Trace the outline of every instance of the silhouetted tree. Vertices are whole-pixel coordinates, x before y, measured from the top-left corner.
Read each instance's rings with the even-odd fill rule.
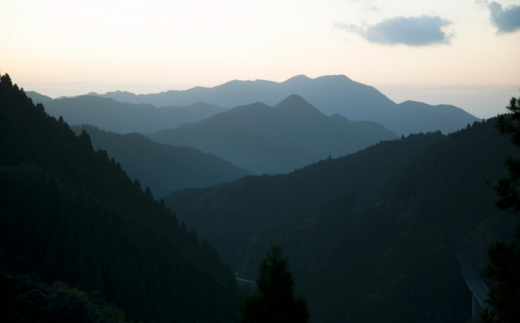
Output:
[[[493,285],[489,293],[489,300],[490,308],[483,311],[481,315],[483,322],[518,322],[520,316],[520,224],[516,230],[514,240],[510,242],[501,241],[493,243],[490,247],[488,253],[488,263],[485,270],[487,275],[493,279]],[[508,157],[505,162],[509,176],[500,180],[495,189],[499,198],[496,205],[502,209],[511,210],[512,214],[517,214],[520,209],[520,199],[518,195],[518,190],[520,183],[520,159]],[[513,145],[520,147],[520,98],[511,98],[510,105],[506,108],[512,113],[498,118],[497,127],[501,132],[509,135]]]
[[[241,316],[241,322],[308,322],[309,315],[305,301],[302,297],[296,299],[293,294],[294,280],[291,273],[288,268],[288,257],[282,255],[282,247],[278,244],[274,244],[263,260],[259,268],[260,272],[259,276],[256,281],[257,285],[257,290],[246,298],[240,308]]]

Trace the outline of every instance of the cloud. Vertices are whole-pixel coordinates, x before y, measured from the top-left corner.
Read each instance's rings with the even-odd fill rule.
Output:
[[[502,5],[496,2],[492,2],[487,5],[491,13],[491,17],[490,17],[492,24],[496,26],[498,30],[498,33],[511,33],[520,30],[520,5],[513,5],[506,7],[508,8],[503,9]]]
[[[450,25],[450,21],[434,16],[423,16],[417,17],[397,17],[384,20],[378,24],[372,25],[356,26],[358,25],[337,24],[333,25],[337,28],[343,29],[358,34],[367,40],[374,43],[389,45],[403,44],[410,46],[425,46],[437,44],[447,44],[450,42],[452,35],[448,35],[442,31],[442,27]]]

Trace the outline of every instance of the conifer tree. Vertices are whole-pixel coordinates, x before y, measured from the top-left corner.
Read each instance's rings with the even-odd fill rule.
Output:
[[[257,290],[246,298],[240,307],[241,317],[241,322],[292,322],[296,323],[309,321],[309,315],[305,301],[301,296],[297,299],[293,295],[294,279],[288,268],[288,257],[283,255],[281,246],[275,243],[260,264],[260,274],[256,280]]]
[[[520,224],[516,229],[514,240],[510,242],[500,241],[493,243],[490,247],[488,253],[488,263],[485,270],[487,275],[493,279],[493,285],[489,293],[489,300],[490,308],[483,311],[481,315],[482,321],[486,323],[500,323],[518,322],[520,318]],[[500,180],[495,189],[499,198],[497,205],[500,209],[510,210],[514,214],[518,214],[520,207],[519,189],[520,185],[520,159],[507,158],[505,162],[509,176]],[[497,127],[501,132],[510,135],[512,144],[520,148],[520,99],[513,98],[507,108],[511,114],[498,117]]]

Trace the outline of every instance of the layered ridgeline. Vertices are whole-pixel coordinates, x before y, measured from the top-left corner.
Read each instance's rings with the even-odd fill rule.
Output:
[[[165,129],[170,129],[185,123],[200,121],[227,110],[217,106],[199,102],[195,102],[186,106],[168,106],[158,107],[148,104],[137,104],[121,103],[109,98],[104,98],[93,95],[87,95],[70,98],[52,99],[34,92],[27,92],[28,96],[36,103],[44,103],[48,114],[57,118],[62,116],[67,123],[73,125],[90,124],[105,130],[123,134],[128,133],[150,133]]]
[[[123,102],[136,103],[144,103],[160,106],[172,105],[179,106],[188,105],[198,102],[204,102],[226,108],[231,108],[257,102],[274,105],[290,95],[296,94],[301,96],[322,112],[328,115],[338,114],[354,121],[372,121],[380,123],[398,135],[441,130],[444,134],[455,131],[478,119],[463,110],[451,105],[441,105],[433,106],[419,102],[409,101],[398,104],[389,99],[375,88],[354,81],[343,75],[324,76],[313,79],[300,75],[280,83],[262,80],[250,81],[233,81],[211,88],[198,87],[183,91],[169,91],[156,94],[138,95],[127,92],[110,92],[101,96]]]
[[[79,136],[84,129],[89,134],[94,150],[102,149],[107,151],[109,158],[113,158],[118,161],[131,179],[138,179],[144,187],[149,187],[155,197],[161,197],[181,188],[197,188],[211,186],[224,182],[230,182],[250,173],[230,163],[217,156],[202,152],[190,147],[175,147],[154,142],[143,135],[135,133],[123,135],[111,132],[106,132],[95,127],[87,125],[70,127]]]
[[[515,226],[513,218],[494,208],[495,194],[490,185],[506,174],[503,162],[506,156],[519,156],[505,136],[499,136],[492,119],[446,137],[435,134],[413,136],[397,141],[385,142],[347,157],[321,162],[288,175],[268,177],[250,177],[209,189],[180,191],[166,199],[167,204],[183,201],[177,208],[179,216],[200,229],[199,233],[214,242],[224,259],[236,267],[241,277],[248,278],[255,277],[257,263],[271,242],[281,243],[290,255],[291,269],[297,282],[297,292],[308,300],[312,321],[355,322],[464,322],[471,316],[471,294],[463,279],[456,255],[460,255],[480,273],[486,261],[486,252],[490,242],[511,237]],[[407,146],[410,140],[416,140],[415,154],[409,154]],[[273,191],[291,197],[277,200]],[[321,189],[327,190],[326,196],[313,195]],[[229,228],[225,235],[216,234],[220,228]],[[403,158],[398,167],[391,158]],[[327,170],[335,164],[337,168],[329,176]],[[359,159],[357,168],[352,165],[354,157]],[[311,171],[316,174],[312,179],[305,175]],[[372,155],[364,162],[362,157],[366,154]],[[241,235],[244,230],[250,235]]]
[[[177,146],[181,145],[190,146],[219,156],[241,167],[260,173],[281,173],[291,171],[332,155],[336,157],[349,154],[384,140],[396,139],[396,135],[381,125],[373,122],[350,121],[338,115],[328,117],[320,112],[301,97],[294,95],[287,98],[273,107],[260,103],[240,106],[197,123],[183,125],[175,129],[165,130],[149,135],[154,141]]]
[[[284,175],[249,176],[230,183],[225,183],[211,188],[182,190],[165,197],[165,203],[173,207],[181,218],[187,225],[197,228],[197,232],[215,246],[223,260],[228,262],[236,269],[242,254],[246,249],[251,237],[284,214],[291,212],[302,212],[345,192],[357,192],[361,203],[370,204],[376,200],[384,183],[405,166],[416,155],[437,141],[442,140],[443,136],[439,133],[412,135],[402,140],[386,141],[346,157],[325,160]]]
[[[105,151],[94,152],[89,136],[85,131],[77,137],[61,119],[57,120],[47,115],[42,105],[35,105],[5,74],[0,83],[0,270],[12,274],[27,274],[49,283],[59,280],[87,291],[95,290],[111,304],[123,308],[128,318],[138,322],[229,322],[238,319],[235,278],[227,265],[222,263],[214,249],[206,242],[199,243],[195,230],[188,232],[184,225],[180,226],[175,215],[161,203],[154,200],[149,189],[143,190],[138,181],[132,182],[117,162],[109,159]]]

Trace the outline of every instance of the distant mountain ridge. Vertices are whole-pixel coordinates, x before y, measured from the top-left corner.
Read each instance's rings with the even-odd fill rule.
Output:
[[[43,95],[37,92],[32,91],[29,91],[25,92],[28,97],[32,99],[35,104],[40,103],[46,103],[53,100],[51,97]]]
[[[143,135],[135,133],[123,135],[104,131],[89,125],[71,126],[72,131],[79,135],[86,129],[95,150],[101,149],[107,151],[109,157],[119,162],[132,180],[138,179],[144,188],[149,186],[155,198],[159,198],[176,190],[184,188],[198,188],[210,186],[225,182],[232,181],[251,173],[234,165],[217,156],[207,154],[190,147],[175,147],[154,142]]]
[[[245,81],[234,80],[211,88],[197,87],[182,91],[173,90],[154,94],[142,94],[138,95],[128,92],[109,92],[100,96],[123,102],[152,104],[156,106],[177,105],[188,105],[198,102],[204,102],[226,108],[230,108],[249,104],[255,102],[261,102],[271,106],[293,94],[300,95],[322,112],[328,115],[339,114],[355,121],[372,121],[380,123],[399,135],[440,130],[444,133],[454,132],[479,119],[461,109],[451,105],[442,105],[432,106],[427,104],[410,101],[397,104],[373,87],[356,82],[343,75],[334,75],[324,76],[312,79],[304,75],[299,75],[279,83],[265,80]]]
[[[331,155],[336,157],[352,153],[381,141],[398,138],[395,134],[379,124],[372,122],[355,122],[340,116],[327,117],[299,95],[291,95],[273,107],[260,103],[255,103],[244,106],[240,106],[197,123],[183,125],[175,129],[161,131],[148,136],[155,141],[176,146],[190,146],[222,157],[241,167],[259,173],[284,173],[328,157]]]
[[[110,98],[105,98],[94,95],[88,95],[54,100],[32,91],[26,94],[36,102],[44,102],[47,113],[57,118],[62,115],[66,122],[72,125],[90,124],[105,130],[124,134],[129,133],[150,133],[161,130],[174,128],[181,124],[199,121],[227,110],[214,105],[198,102],[185,106],[167,106],[158,108],[149,104],[135,104],[123,103]]]

